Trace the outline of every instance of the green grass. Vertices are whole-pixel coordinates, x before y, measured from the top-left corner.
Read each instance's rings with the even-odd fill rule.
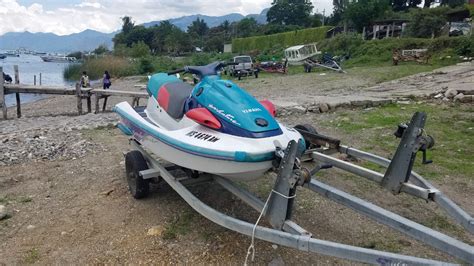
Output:
[[[27,196],[12,196],[6,195],[8,196],[0,196],[0,204],[8,205],[9,204],[14,202],[23,203],[28,203],[33,201],[33,199],[31,197]]]
[[[172,222],[167,225],[163,233],[163,239],[169,240],[170,239],[174,239],[178,237],[178,235],[184,235],[191,231],[192,229],[192,223],[196,216],[193,210],[185,210],[185,211],[175,218]]]
[[[415,162],[415,168],[419,169],[420,173],[436,178],[452,175],[464,176],[469,180],[473,181],[474,164],[465,158],[474,158],[474,153],[471,148],[474,144],[474,140],[472,136],[474,132],[474,107],[470,105],[457,105],[443,108],[436,104],[417,104],[401,105],[394,104],[386,106],[374,108],[365,112],[345,110],[332,123],[324,122],[323,126],[335,127],[350,136],[364,136],[364,145],[370,147],[376,147],[387,154],[393,154],[399,142],[393,135],[398,123],[409,122],[414,112],[423,111],[427,113],[427,122],[425,126],[426,133],[435,137],[436,144],[433,149],[428,151],[428,159],[433,159],[436,169],[431,165],[421,165],[421,153]]]
[[[40,258],[40,255],[38,249],[34,248],[29,250],[28,250],[25,256],[24,261],[27,264],[33,264],[37,262]]]

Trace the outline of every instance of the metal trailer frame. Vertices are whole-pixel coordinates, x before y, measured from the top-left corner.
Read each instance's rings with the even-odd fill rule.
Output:
[[[347,72],[343,70],[341,66],[333,59],[328,59],[330,62],[330,64],[323,63],[319,61],[314,60],[311,58],[307,58],[309,59],[305,59],[303,64],[306,72],[311,72],[311,69],[314,67],[320,67],[335,71],[341,73],[347,73]]]
[[[276,244],[300,250],[366,263],[385,265],[389,264],[446,265],[450,263],[439,261],[358,247],[314,238],[312,234],[291,220],[291,211],[296,185],[300,185],[342,205],[350,208],[372,219],[433,247],[469,264],[474,263],[474,247],[444,234],[424,226],[317,180],[310,178],[318,171],[325,168],[325,163],[334,167],[374,181],[396,194],[403,192],[425,200],[435,202],[450,216],[470,232],[474,234],[474,219],[422,177],[411,170],[416,153],[426,142],[421,133],[426,117],[423,113],[416,113],[405,131],[393,160],[388,159],[343,145],[338,140],[315,133],[298,129],[302,135],[314,145],[323,146],[307,150],[303,155],[298,152],[298,143],[291,141],[284,152],[277,150],[276,154],[281,158],[274,187],[265,203],[256,196],[240,187],[233,182],[220,176],[202,173],[198,179],[173,176],[170,171],[179,167],[162,163],[151,154],[133,137],[130,142],[134,150],[138,150],[144,157],[150,169],[138,172],[143,179],[162,178],[197,212],[217,224],[234,231]],[[187,189],[185,184],[214,181],[265,216],[273,228],[259,226],[231,217],[212,208],[201,201]],[[337,153],[359,158],[387,168],[384,174],[329,156]],[[298,171],[299,160],[313,160],[319,164],[317,168],[309,172],[302,168]],[[400,160],[396,157],[406,158],[406,153],[411,153],[411,160]],[[404,166],[403,162],[408,163],[408,168]],[[403,174],[399,171],[409,170]]]

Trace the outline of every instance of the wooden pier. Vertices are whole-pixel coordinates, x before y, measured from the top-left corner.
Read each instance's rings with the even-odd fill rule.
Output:
[[[92,112],[92,105],[91,100],[92,96],[95,96],[95,113],[99,113],[99,100],[104,99],[102,111],[105,111],[107,101],[108,97],[114,96],[127,97],[133,98],[132,105],[138,107],[140,98],[148,98],[148,93],[144,92],[140,92],[98,89],[88,88],[82,88],[78,82],[75,87],[47,86],[25,85],[20,83],[18,66],[14,66],[14,82],[11,84],[6,84],[3,77],[3,68],[0,66],[0,107],[2,108],[3,118],[7,120],[7,108],[5,98],[6,95],[15,93],[16,97],[17,118],[21,118],[21,104],[20,93],[30,93],[52,95],[66,95],[75,96],[77,99],[77,106],[79,115],[83,114],[83,100],[85,100],[87,104],[87,113]]]

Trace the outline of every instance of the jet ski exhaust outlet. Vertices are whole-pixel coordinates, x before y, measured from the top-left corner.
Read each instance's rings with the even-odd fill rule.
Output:
[[[435,203],[470,233],[474,235],[474,219],[424,178],[412,170],[416,154],[420,151],[424,154],[422,163],[429,163],[425,154],[434,144],[434,139],[426,134],[423,130],[427,115],[423,113],[415,113],[410,122],[399,126],[395,135],[402,139],[391,160],[347,146],[342,145],[339,140],[301,129],[297,129],[302,135],[306,142],[310,142],[315,148],[303,152],[299,150],[302,145],[292,140],[285,150],[277,150],[274,163],[277,176],[271,193],[265,202],[228,179],[215,175],[200,173],[198,178],[184,178],[171,174],[171,166],[164,164],[155,158],[136,140],[132,139],[131,143],[134,149],[142,154],[149,169],[139,171],[142,180],[160,178],[164,180],[195,210],[208,219],[228,229],[250,236],[260,239],[273,243],[303,251],[322,254],[365,263],[385,265],[405,264],[428,265],[444,265],[450,263],[440,261],[358,247],[314,238],[311,233],[292,221],[292,209],[298,186],[306,188],[372,219],[469,264],[474,263],[474,247],[442,233],[427,227],[321,182],[313,177],[322,169],[337,168],[375,182],[395,195],[405,193],[424,200]],[[201,201],[186,188],[187,183],[214,181],[262,214],[255,225],[227,215],[216,210]],[[380,173],[352,163],[336,158],[335,154],[341,154],[370,162],[385,168],[385,173]],[[317,162],[316,168],[308,169],[303,167],[301,162],[310,160]],[[272,228],[257,225],[261,218],[265,218]]]

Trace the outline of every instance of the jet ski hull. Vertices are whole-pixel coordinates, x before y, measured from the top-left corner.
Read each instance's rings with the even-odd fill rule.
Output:
[[[215,174],[235,180],[252,180],[260,177],[272,167],[272,162],[277,147],[285,149],[289,141],[303,139],[296,130],[280,125],[284,134],[266,138],[245,138],[222,133],[192,122],[189,127],[176,130],[166,130],[147,117],[146,112],[137,113],[126,101],[115,106],[115,110],[121,117],[119,128],[126,134],[134,138],[148,150],[157,156],[167,161],[182,167],[203,172]]]

